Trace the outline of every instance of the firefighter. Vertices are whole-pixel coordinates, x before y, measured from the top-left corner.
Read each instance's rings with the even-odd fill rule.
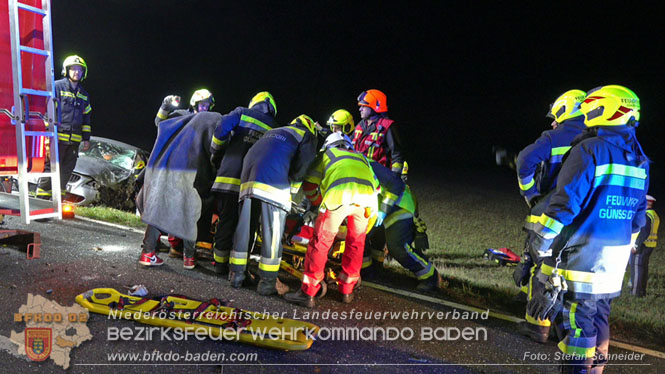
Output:
[[[359,278],[367,227],[370,218],[377,209],[377,198],[376,194],[379,184],[366,158],[361,154],[353,151],[350,139],[339,132],[328,135],[324,144],[324,150],[317,155],[303,183],[303,191],[314,207],[319,207],[319,213],[315,221],[314,234],[308,245],[305,260],[302,286],[298,291],[285,294],[284,298],[290,302],[310,308],[315,306],[314,297],[321,287],[320,283],[324,278],[324,269],[328,256],[328,252],[343,221],[347,218],[347,233],[345,241],[345,250],[342,256],[342,269],[337,278],[339,289],[342,295],[342,302],[351,303],[354,297],[353,289]]]
[[[277,109],[274,99],[269,92],[265,91],[256,94],[251,100],[247,108],[239,107],[223,116],[221,125],[216,128],[211,145],[212,149],[211,162],[218,169],[216,178],[211,190],[215,196],[215,206],[219,219],[216,226],[213,251],[214,252],[215,270],[218,274],[227,274],[229,267],[229,258],[233,244],[233,237],[238,223],[239,207],[240,179],[245,155],[251,146],[268,131],[278,126],[275,120]],[[246,258],[231,259],[231,263],[242,265]]]
[[[645,226],[643,226],[637,239],[635,247],[632,248],[631,255],[629,262],[630,272],[630,277],[629,286],[632,294],[641,297],[646,296],[646,292],[648,276],[649,257],[657,245],[657,236],[660,220],[658,215],[653,208],[656,199],[650,195],[646,195],[647,207],[646,214],[647,218]]]
[[[58,123],[58,151],[61,194],[65,194],[67,184],[77,163],[80,142],[82,144],[82,150],[87,151],[90,147],[91,126],[90,115],[92,110],[88,92],[82,87],[81,83],[87,76],[87,65],[84,59],[76,55],[65,57],[62,70],[62,79],[56,81],[54,88],[55,92]],[[37,197],[48,199],[52,195],[50,178],[41,178],[36,193]],[[50,171],[50,163],[46,163],[44,171]]]
[[[230,264],[232,287],[241,287],[244,279],[249,249],[255,234],[260,216],[262,241],[257,292],[265,296],[277,294],[276,285],[282,251],[281,238],[283,234],[286,216],[291,208],[291,193],[297,193],[309,166],[316,154],[317,131],[315,122],[309,117],[303,114],[293,120],[290,125],[270,130],[251,147],[244,159],[240,187],[240,217],[233,241],[235,247],[231,253],[232,264]]]
[[[378,162],[382,165],[392,170],[392,172],[401,177],[404,161],[401,149],[401,144],[399,136],[393,120],[387,117],[388,108],[385,93],[375,89],[371,89],[361,93],[357,98],[361,120],[355,128],[354,136],[352,142],[354,149],[364,154],[367,158]]]
[[[634,92],[622,86],[610,85],[590,90],[580,107],[588,130],[576,140],[560,170],[555,190],[537,224],[529,244],[531,255],[538,267],[532,282],[532,297],[527,306],[528,313],[535,318],[557,320],[557,324],[562,327],[558,347],[563,352],[561,369],[563,373],[601,372],[608,360],[610,303],[612,299],[620,295],[624,272],[633,246],[641,228],[646,222],[646,192],[649,186],[649,161],[636,138],[635,131],[640,115],[640,102]]]
[[[579,109],[586,95],[584,91],[574,89],[565,92],[552,103],[546,116],[552,118],[551,130],[544,131],[536,141],[523,149],[516,159],[516,167],[520,192],[529,207],[530,211],[522,229],[528,234],[524,243],[528,243],[539,218],[547,204],[548,193],[554,189],[564,155],[570,150],[573,139],[585,130],[584,117]],[[538,320],[527,314],[525,315],[526,324],[521,326],[523,333],[535,341],[544,343],[548,340],[551,324],[549,320]],[[523,254],[521,263],[514,272],[514,277],[516,284],[527,296],[530,300],[530,281],[534,268],[534,262],[530,259],[527,248]]]
[[[169,95],[164,98],[162,103],[155,118],[155,123],[156,127],[163,120],[177,116],[192,114],[204,111],[210,111],[215,105],[215,100],[213,95],[208,89],[199,89],[194,92],[190,100],[188,109],[177,109],[180,102],[180,97],[176,95]]]
[[[330,116],[327,122],[331,132],[332,133],[340,131],[345,135],[350,137],[354,133],[355,123],[353,116],[346,110],[342,109],[338,109]]]
[[[372,232],[382,232],[378,235],[374,235],[374,239],[380,237],[385,239],[376,247],[372,246],[377,244],[377,240],[366,240],[365,247],[365,255],[363,259],[363,270],[371,263],[373,259],[378,260],[378,265],[382,267],[383,247],[386,243],[389,254],[405,268],[412,272],[418,280],[417,291],[431,291],[439,287],[440,281],[440,275],[432,263],[422,252],[421,248],[416,248],[414,244],[416,229],[414,219],[417,214],[417,202],[408,185],[401,179],[384,166],[372,161],[370,163],[375,174],[379,181],[381,188],[379,195],[379,206],[378,217]]]
[[[213,134],[222,121],[222,115],[214,112],[201,112],[191,115],[181,116],[159,123],[157,138],[146,167],[145,182],[137,197],[137,206],[141,214],[142,221],[148,225],[144,236],[143,247],[139,263],[145,266],[159,266],[164,262],[155,254],[161,232],[167,232],[183,240],[183,268],[192,270],[196,265],[194,260],[195,242],[198,236],[198,223],[204,209],[203,202],[210,193],[210,189],[215,179],[216,171],[210,163],[211,145]]]
[[[190,100],[188,109],[176,109],[180,102],[180,96],[174,95],[169,95],[164,98],[162,104],[159,109],[154,121],[156,126],[161,122],[167,119],[211,110],[215,105],[215,99],[213,95],[209,90],[202,88],[194,92]],[[212,220],[212,206],[214,203],[214,198],[210,196],[203,200],[201,219],[198,224],[198,230],[199,236],[198,241],[211,242],[212,238],[210,232],[210,223]],[[168,235],[168,239],[170,246],[169,257],[176,258],[183,257],[183,240],[172,235]],[[137,179],[137,183],[142,184],[144,172],[143,170]],[[189,259],[186,261],[193,261],[193,259]]]

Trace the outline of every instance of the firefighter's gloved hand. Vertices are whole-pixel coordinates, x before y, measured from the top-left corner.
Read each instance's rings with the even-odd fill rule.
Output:
[[[384,220],[386,216],[386,213],[382,211],[379,211],[377,215],[377,218],[375,223],[375,227],[378,227],[382,225]]]
[[[178,107],[180,101],[180,97],[176,95],[168,95],[163,99],[162,106],[161,104],[162,109],[170,111]]]
[[[211,153],[210,162],[211,164],[214,169],[214,170],[218,170],[220,166],[223,154],[223,152],[216,152],[212,154]]]
[[[513,278],[515,283],[517,287],[521,287],[527,284],[529,280],[531,272],[531,268],[533,267],[534,263],[529,253],[526,252],[522,255],[520,263],[516,267],[513,273]]]
[[[532,296],[527,305],[527,314],[535,318],[542,320],[548,320],[553,321],[556,316],[563,307],[563,297],[567,290],[567,283],[563,277],[556,273],[549,276],[544,275],[540,270],[534,278],[532,284]]]

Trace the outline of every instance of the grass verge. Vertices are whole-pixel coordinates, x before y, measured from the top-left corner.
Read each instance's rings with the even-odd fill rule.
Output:
[[[141,220],[139,216],[129,212],[101,206],[94,206],[90,207],[75,207],[75,213],[76,215],[89,218],[136,228],[145,228],[146,226]]]
[[[428,176],[410,175],[410,183],[419,201],[420,212],[427,223],[431,249],[427,253],[443,276],[446,286],[443,292],[450,298],[476,306],[502,310],[520,317],[524,316],[525,302],[518,299],[519,292],[512,280],[513,266],[500,266],[483,258],[484,249],[506,247],[521,255],[525,235],[520,228],[527,211],[526,205],[518,193],[516,180],[512,172],[495,168],[482,173],[475,171],[436,172],[428,171]],[[658,246],[651,256],[647,291],[649,296],[640,298],[630,295],[626,288],[621,296],[613,300],[610,319],[612,338],[650,347],[661,350],[665,349],[665,319],[661,318],[665,310],[665,252],[662,234]]]

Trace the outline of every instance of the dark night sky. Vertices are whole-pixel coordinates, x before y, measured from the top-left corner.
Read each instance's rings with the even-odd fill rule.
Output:
[[[269,2],[239,1],[189,1],[53,0],[54,45],[57,72],[65,55],[77,53],[87,60],[90,71],[85,85],[93,99],[93,134],[115,138],[150,150],[156,133],[152,120],[165,94],[178,93],[187,101],[195,88],[208,87],[218,100],[215,110],[225,114],[237,106],[245,106],[254,93],[268,89],[276,98],[279,122],[286,123],[303,112],[323,123],[335,109],[346,108],[359,120],[355,98],[363,89],[378,88],[387,94],[391,117],[398,122],[409,160],[438,162],[442,165],[492,163],[491,145],[500,144],[518,151],[549,127],[550,120],[544,117],[551,101],[570,88],[588,89],[605,84],[622,84],[634,90],[641,99],[643,113],[638,135],[654,163],[651,170],[662,169],[663,148],[659,139],[665,116],[665,92],[662,15],[650,9],[634,11],[625,1],[618,6],[583,5],[579,2],[548,2],[546,6],[528,7],[522,2],[476,2],[446,1],[386,3],[381,2],[309,1]]]

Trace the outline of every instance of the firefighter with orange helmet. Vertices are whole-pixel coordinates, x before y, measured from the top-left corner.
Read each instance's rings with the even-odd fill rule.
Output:
[[[364,154],[367,158],[378,162],[391,170],[392,172],[401,177],[404,165],[404,158],[401,149],[401,144],[399,136],[393,120],[389,118],[387,114],[388,110],[386,94],[376,89],[370,89],[361,93],[357,98],[361,120],[356,127],[352,141],[354,149]]]

